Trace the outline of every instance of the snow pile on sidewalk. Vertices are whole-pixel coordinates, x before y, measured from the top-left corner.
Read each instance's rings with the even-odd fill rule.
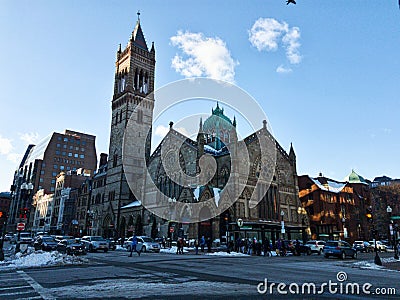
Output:
[[[23,254],[20,252],[11,257],[7,260],[0,263],[0,270],[19,269],[24,268],[63,265],[81,264],[88,263],[88,261],[86,258],[73,256],[69,256],[60,253],[56,251],[51,252],[35,251],[27,251],[27,253]]]
[[[400,262],[400,259],[398,260],[393,257],[389,257],[391,258],[383,258],[381,259],[383,263],[393,263]]]
[[[215,252],[213,253],[207,253],[204,255],[213,256],[234,256],[249,257],[249,255],[245,254],[238,252],[240,253],[234,252],[229,253],[225,252]]]
[[[177,247],[175,246],[170,247],[172,248],[160,249],[160,253],[172,254],[176,254],[177,250]],[[183,250],[184,253],[188,253],[189,252],[186,248],[185,246]]]
[[[385,268],[381,266],[377,265],[373,262],[369,261],[360,261],[352,264],[353,269],[354,268],[367,269],[380,270],[384,270]]]
[[[116,245],[116,247],[115,251],[121,251],[126,252],[127,250],[127,249],[119,245]]]

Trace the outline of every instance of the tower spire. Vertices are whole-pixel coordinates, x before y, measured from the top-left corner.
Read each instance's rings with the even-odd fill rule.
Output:
[[[138,19],[139,24],[140,22],[140,10],[138,10],[137,13]]]

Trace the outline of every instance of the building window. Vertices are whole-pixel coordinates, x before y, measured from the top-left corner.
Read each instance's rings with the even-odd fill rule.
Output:
[[[39,181],[41,184],[43,182],[43,178],[40,178]]]
[[[54,164],[53,167],[54,169],[58,169],[58,165],[56,164]]]
[[[68,138],[66,137],[65,136],[63,140],[65,141],[63,142],[68,142]]]
[[[56,150],[55,153],[56,155],[60,155],[60,151],[58,150]]]
[[[84,154],[80,154],[79,157],[82,159],[84,159]]]
[[[60,170],[64,170],[65,168],[62,164],[60,167]]]
[[[51,182],[51,184],[55,184],[55,179],[52,179]]]
[[[71,144],[69,148],[70,150],[74,150],[72,149],[74,148]]]
[[[86,141],[82,141],[81,145],[82,144],[84,147],[86,145]]]
[[[42,175],[44,175],[45,171],[43,170],[41,170],[40,173]]]
[[[74,155],[75,158],[78,158],[78,154],[76,152]]]
[[[61,146],[58,142],[56,146],[58,148],[60,148]]]
[[[66,152],[64,150],[62,153],[63,156],[66,156]]]
[[[68,154],[69,157],[72,157],[72,153],[70,151]]]
[[[118,154],[114,154],[113,159],[113,167],[116,167],[117,166]]]
[[[52,172],[52,176],[54,177],[58,175],[57,174],[56,172]]]
[[[59,135],[57,139],[59,141],[61,141],[62,139]]]
[[[65,143],[63,146],[64,149],[67,149],[67,145]]]
[[[51,192],[54,192],[55,190],[54,186],[53,188],[52,186],[50,189]]]

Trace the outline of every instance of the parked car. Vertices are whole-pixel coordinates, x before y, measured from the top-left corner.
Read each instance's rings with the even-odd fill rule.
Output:
[[[387,246],[380,241],[376,241],[376,247],[378,251],[382,251],[387,252]],[[374,241],[369,241],[370,244],[374,247],[375,247],[375,245]]]
[[[323,253],[323,249],[326,242],[321,240],[309,240],[311,241],[307,241],[306,245],[309,246],[313,254],[314,253],[318,253],[316,254],[321,255]]]
[[[353,245],[354,248],[359,252],[363,252],[367,253],[375,251],[374,250],[374,246],[369,243],[365,241],[355,241]]]
[[[33,244],[35,250],[51,251],[56,250],[57,250],[57,241],[51,236],[41,236],[36,239]]]
[[[28,244],[32,245],[34,241],[29,232],[20,232],[19,235],[19,242],[23,244]],[[18,236],[17,237],[18,239]]]
[[[109,250],[113,250],[117,249],[117,245],[115,241],[116,240],[110,239],[106,239],[106,240],[108,244],[108,248]]]
[[[323,253],[325,258],[329,258],[330,256],[334,256],[343,259],[347,256],[349,256],[353,258],[357,258],[357,250],[348,243],[344,241],[327,241],[324,247]]]
[[[288,250],[294,254],[292,255],[299,255],[304,254],[311,255],[312,253],[311,247],[308,245],[303,245],[303,244],[300,240],[297,248],[296,245],[297,241],[292,241],[289,244],[289,246]]]
[[[5,241],[9,241],[10,243],[14,243],[16,242],[16,238],[15,234],[11,233],[7,233],[6,235],[5,233],[4,240]]]
[[[137,245],[136,249],[139,251],[146,252],[146,251],[155,252],[160,252],[160,245],[151,238],[150,237],[142,236],[138,236],[137,239],[138,244]],[[128,238],[124,243],[124,247],[128,250],[126,251],[131,251],[131,247],[132,237]]]
[[[57,245],[57,251],[62,252],[60,253],[65,253],[68,255],[85,255],[86,253],[85,245],[75,239],[62,239]]]
[[[92,252],[99,250],[106,252],[109,250],[109,246],[108,243],[103,237],[99,236],[85,236],[81,238],[81,242],[83,242],[87,251]]]

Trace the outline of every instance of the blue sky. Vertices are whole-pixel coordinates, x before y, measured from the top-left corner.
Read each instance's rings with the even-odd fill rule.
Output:
[[[29,142],[36,142],[54,131],[75,130],[97,135],[97,153],[108,151],[115,56],[118,44],[126,45],[137,19],[136,11],[141,10],[141,23],[148,46],[154,40],[156,49],[156,87],[193,75],[209,76],[234,82],[253,96],[265,111],[278,141],[287,150],[293,141],[298,160],[298,173],[315,176],[320,172],[332,178],[342,180],[354,168],[358,173],[369,179],[385,174],[392,177],[399,177],[399,125],[400,39],[400,12],[397,1],[355,0],[322,1],[318,0],[297,1],[297,5],[286,5],[284,0],[234,1],[21,1],[1,0],[0,5],[0,99],[1,108],[0,129],[0,192],[9,189],[14,171]]]

